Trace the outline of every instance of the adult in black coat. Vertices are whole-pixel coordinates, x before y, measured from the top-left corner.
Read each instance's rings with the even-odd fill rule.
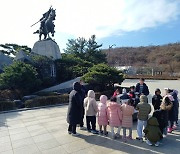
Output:
[[[147,96],[148,94],[149,96],[149,91],[148,87],[145,83],[144,84],[145,80],[144,78],[140,78],[139,83],[137,83],[135,90],[135,92],[139,93],[139,95],[142,95],[143,94]]]
[[[69,103],[67,117],[67,122],[69,123],[69,127],[68,130],[69,134],[77,135],[76,131],[76,127],[78,123],[79,124],[81,123],[82,113],[83,112],[82,109],[82,102],[83,100],[81,92],[81,86],[79,82],[75,82],[73,85],[73,89],[69,95]]]

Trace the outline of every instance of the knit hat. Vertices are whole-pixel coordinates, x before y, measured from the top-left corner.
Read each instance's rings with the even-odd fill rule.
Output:
[[[100,98],[100,102],[104,104],[106,104],[107,100],[107,96],[105,95],[101,95]]]
[[[140,102],[148,103],[148,100],[147,96],[143,95],[141,95],[140,98]]]
[[[161,93],[161,92],[159,88],[156,88],[155,93],[155,95],[158,91],[159,92]]]
[[[160,89],[158,88],[156,88],[155,92],[160,92]]]

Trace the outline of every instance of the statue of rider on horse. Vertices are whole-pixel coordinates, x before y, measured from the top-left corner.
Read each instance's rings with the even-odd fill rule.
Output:
[[[39,22],[40,22],[40,26],[39,30],[38,30],[32,34],[39,34],[39,40],[41,40],[42,33],[44,35],[44,39],[46,39],[48,35],[48,38],[50,38],[49,33],[53,34],[52,35],[53,37],[55,32],[54,29],[55,26],[53,21],[55,20],[56,14],[55,10],[51,7],[50,7],[48,11],[44,13],[42,18],[37,22],[31,26],[31,27],[38,23]]]

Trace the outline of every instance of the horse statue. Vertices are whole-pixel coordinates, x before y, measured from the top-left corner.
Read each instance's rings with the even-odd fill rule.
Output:
[[[37,23],[40,22],[41,22],[39,30],[38,30],[32,34],[39,34],[39,40],[41,40],[41,36],[44,35],[44,39],[46,39],[48,35],[48,38],[50,38],[49,34],[50,32],[53,38],[54,36],[55,31],[54,30],[55,26],[53,21],[55,20],[56,14],[55,10],[54,9],[50,7],[50,8],[47,12],[43,14],[43,16]],[[31,27],[34,25],[36,24],[35,22],[35,24],[34,23]]]

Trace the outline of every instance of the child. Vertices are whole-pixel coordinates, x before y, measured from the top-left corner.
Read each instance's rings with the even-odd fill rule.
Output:
[[[95,98],[95,94],[93,90],[89,90],[87,96],[84,100],[84,105],[86,109],[85,110],[86,118],[87,128],[88,132],[92,132],[93,134],[97,134],[98,132],[96,130],[96,115],[98,110]],[[90,126],[92,125],[92,127]],[[90,124],[91,122],[91,125]]]
[[[115,97],[120,94],[120,90],[118,89],[117,88],[114,92],[112,97]]]
[[[109,105],[108,103],[108,108],[107,112],[108,110],[107,114],[108,112],[109,125],[111,128],[112,138],[114,139],[119,137],[120,139],[121,120],[122,122],[122,113],[120,109],[121,105],[120,105],[115,101],[117,100],[116,97],[112,97],[110,100]],[[115,135],[114,130],[115,127],[119,128],[118,129],[117,133]]]
[[[166,94],[165,98],[166,97],[170,97],[169,98],[172,103],[172,107],[171,110],[169,110],[168,114],[170,126],[169,126],[167,131],[169,132],[167,133],[171,133],[173,131],[173,127],[174,123],[176,120],[176,113],[177,103],[174,99],[174,97],[171,89],[167,88],[165,88]]]
[[[174,108],[175,116],[175,123],[173,127],[173,129],[176,129],[178,127],[175,125],[178,125],[178,121],[179,109],[179,105],[178,92],[177,90],[172,89],[170,94],[173,96],[174,100],[173,104],[175,109]]]
[[[146,128],[144,129],[145,137],[147,138],[146,143],[151,146],[152,146],[154,143],[157,148],[159,146],[159,142],[163,137],[161,131],[160,131],[158,122],[156,118],[154,117],[152,117],[148,119]]]
[[[160,106],[160,110],[156,110],[153,114],[153,117],[156,117],[158,121],[159,125],[159,127],[161,131],[162,134],[167,135],[168,118],[168,111],[171,110],[172,106],[172,104],[169,98],[170,97],[165,96],[167,97],[164,97]]]
[[[133,104],[133,100],[131,99],[129,99],[128,102],[122,105],[122,115],[123,113],[122,120],[123,134],[123,138],[126,143],[126,130],[127,129],[129,129],[129,136],[127,138],[128,138],[132,140],[132,127],[133,123],[132,120],[133,122],[132,116],[134,112],[134,107],[132,106]]]
[[[102,133],[103,135],[102,127],[103,125],[104,131],[104,135],[108,136],[106,135],[108,134],[106,129],[108,124],[107,109],[106,103],[107,101],[107,96],[103,95],[101,95],[100,98],[100,103],[98,105],[98,122],[101,135]]]
[[[143,141],[143,137],[142,139],[143,136],[142,133],[143,129],[143,125],[145,128],[147,123],[149,113],[151,112],[151,107],[148,103],[147,104],[148,100],[147,96],[143,95],[141,95],[140,98],[140,103],[137,104],[136,110],[140,111],[138,112],[138,116],[137,131],[138,137],[135,138],[138,140]]]
[[[130,86],[129,97],[134,100],[135,100],[135,86]]]
[[[152,99],[152,105],[154,106],[154,110],[159,110],[160,108],[161,103],[162,99],[161,92],[159,88],[158,88],[155,90],[155,94]]]
[[[168,121],[168,113],[171,109],[172,107],[172,103],[170,99],[168,98],[170,97],[164,97],[162,101],[162,103],[160,107],[161,111],[162,123],[162,125],[160,125],[160,128],[162,132],[162,134],[167,135],[167,131]]]
[[[122,94],[120,97],[120,99],[122,104],[126,103],[129,99],[130,98],[128,94],[127,93],[126,89],[124,88],[123,87]]]

